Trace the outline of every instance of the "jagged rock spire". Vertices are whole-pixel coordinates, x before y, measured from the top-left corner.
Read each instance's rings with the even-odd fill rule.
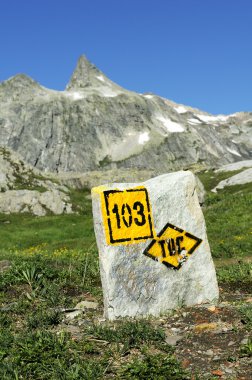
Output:
[[[104,76],[101,71],[86,58],[85,55],[81,55],[79,59],[78,60],[77,65],[68,84],[66,88],[66,90],[77,89],[82,89],[91,86],[95,83],[97,83],[97,76],[102,75]]]

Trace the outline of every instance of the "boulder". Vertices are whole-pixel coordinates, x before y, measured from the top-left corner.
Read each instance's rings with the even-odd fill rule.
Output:
[[[204,218],[200,207],[196,190],[196,183],[194,175],[188,171],[182,171],[174,173],[165,174],[142,183],[114,183],[97,187],[92,189],[92,197],[94,226],[99,253],[100,267],[104,301],[104,309],[105,317],[112,320],[119,317],[133,317],[153,315],[159,315],[182,306],[190,306],[203,303],[215,303],[218,298],[218,288],[215,270],[208,243]]]
[[[237,162],[225,165],[216,170],[217,174],[219,172],[226,172],[243,169],[244,168],[251,168],[252,166],[252,160],[242,160]]]
[[[217,192],[217,190],[220,190],[226,187],[238,185],[240,185],[252,182],[252,168],[249,168],[227,179],[220,181],[218,185],[213,189],[212,188],[212,192]]]
[[[69,191],[67,187],[58,183],[55,179],[46,177],[38,170],[23,162],[15,152],[0,147],[0,212],[9,214],[10,213],[29,212],[38,216],[42,216],[46,215],[48,211],[55,214],[70,213],[72,212],[72,206],[70,203]]]
[[[200,205],[203,205],[205,200],[206,192],[203,184],[200,180],[198,176],[195,176],[196,184],[196,189],[198,197],[198,198]]]

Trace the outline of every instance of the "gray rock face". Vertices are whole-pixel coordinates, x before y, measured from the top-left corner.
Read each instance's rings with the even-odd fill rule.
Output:
[[[242,161],[239,161],[231,164],[225,165],[216,170],[216,172],[225,172],[239,170],[245,168],[251,168],[252,166],[252,160],[246,160]]]
[[[118,169],[134,169],[149,170],[161,173],[182,168],[201,168],[224,165],[238,160],[251,158],[252,143],[251,139],[252,113],[241,113],[228,116],[213,116],[187,106],[183,106],[151,94],[138,94],[125,90],[111,81],[84,57],[81,57],[65,91],[55,91],[44,88],[25,75],[18,75],[0,83],[0,145],[11,148],[19,153],[26,162],[39,169],[49,172],[82,172]]]
[[[215,302],[218,298],[218,289],[215,271],[208,243],[203,215],[198,201],[195,178],[190,171],[167,174],[157,177],[140,184],[110,184],[94,188],[92,194],[94,225],[99,252],[101,276],[103,289],[105,316],[110,319],[127,316],[135,317],[161,314],[184,305],[193,305],[208,302]],[[144,189],[147,191],[150,210],[148,215],[147,195]],[[184,231],[188,232],[192,235],[185,235]],[[168,222],[174,227],[167,227]]]
[[[71,205],[68,205],[69,197],[62,193],[56,190],[48,191],[41,193],[39,191],[25,190],[8,190],[0,194],[0,212],[8,214],[13,213],[23,213],[27,212],[39,216],[45,216],[50,210],[53,214],[72,213]]]
[[[64,186],[60,185],[52,180],[43,177],[41,172],[27,165],[14,153],[0,148],[0,212],[8,214],[12,213],[29,212],[38,216],[43,216],[50,212],[55,214],[70,213],[72,212],[72,207],[70,203],[70,199],[67,193],[68,189]]]
[[[204,202],[206,194],[206,192],[203,184],[197,176],[195,176],[196,184],[196,189],[198,197],[198,199],[201,206]]]

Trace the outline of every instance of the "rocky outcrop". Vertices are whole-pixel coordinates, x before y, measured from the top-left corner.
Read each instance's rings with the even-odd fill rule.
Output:
[[[192,108],[178,104],[152,94],[139,94],[125,90],[110,80],[82,55],[65,91],[55,91],[44,88],[30,78],[24,75],[18,75],[0,83],[0,145],[18,152],[24,160],[34,167],[47,172],[84,172],[122,169],[155,171],[155,173],[161,173],[182,168],[198,169],[208,167],[216,167],[243,159],[251,158],[252,143],[251,139],[252,113],[242,113],[226,116],[222,115],[214,116]]]
[[[49,212],[55,214],[70,213],[72,212],[71,205],[67,202],[69,202],[69,197],[62,193],[56,190],[52,190],[41,193],[35,190],[9,190],[0,194],[0,212],[8,214],[13,213],[30,213],[39,216],[45,216]]]
[[[247,184],[252,182],[252,168],[251,168],[244,170],[241,172],[228,178],[228,179],[223,180],[213,189],[212,190],[213,192],[217,192],[217,190],[220,190],[226,187],[230,187],[231,186]]]
[[[28,212],[38,216],[43,216],[49,213],[58,214],[67,213],[71,213],[72,209],[68,193],[68,189],[66,186],[60,185],[56,182],[43,176],[41,172],[25,164],[16,154],[5,149],[0,149],[0,213],[11,213]]]
[[[242,161],[239,161],[231,164],[225,165],[216,170],[217,174],[219,172],[227,172],[231,171],[240,170],[246,168],[251,168],[252,166],[252,160],[246,160]]]

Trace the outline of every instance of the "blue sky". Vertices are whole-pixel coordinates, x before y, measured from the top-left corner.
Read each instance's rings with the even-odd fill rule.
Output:
[[[47,87],[60,90],[64,90],[79,57],[82,53],[111,79],[125,88],[142,93],[151,92],[183,104],[190,105],[212,113],[231,113],[239,111],[252,111],[252,0],[83,0],[1,0],[0,8],[0,82],[18,73],[25,73]]]

